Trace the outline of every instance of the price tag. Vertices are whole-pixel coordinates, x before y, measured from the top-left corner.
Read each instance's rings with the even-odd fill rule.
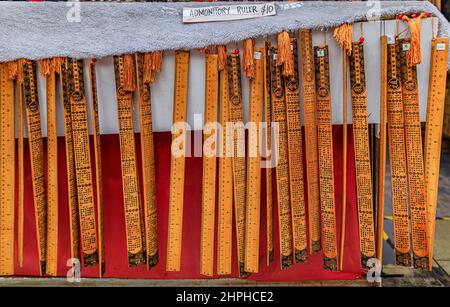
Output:
[[[409,51],[410,49],[410,44],[408,43],[403,43],[402,46],[402,50],[405,51]]]
[[[437,43],[436,46],[436,50],[439,51],[444,51],[445,49],[445,45],[446,47],[445,43]]]

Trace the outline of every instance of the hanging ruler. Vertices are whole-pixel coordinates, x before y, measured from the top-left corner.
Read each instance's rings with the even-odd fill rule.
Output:
[[[70,104],[69,91],[68,60],[66,59],[61,65],[61,75],[60,73],[61,80],[60,84],[61,88],[62,100],[64,115],[65,141],[66,153],[66,158],[68,185],[69,220],[70,234],[71,258],[78,259],[80,258],[80,232],[77,186],[75,164],[74,149],[72,125],[71,105]]]
[[[367,107],[363,43],[353,43],[352,50],[353,50],[350,61],[351,88],[353,129],[354,139],[356,179],[356,185],[358,212],[361,259],[362,267],[367,268],[367,259],[375,257],[374,220],[373,211],[372,182],[369,141]]]
[[[1,63],[0,66],[0,275],[14,275],[14,232],[15,188],[15,147],[14,114],[14,80],[9,78],[8,67],[8,63]]]
[[[248,133],[247,165],[248,165],[247,173],[246,210],[245,243],[245,272],[257,273],[259,266],[260,213],[261,189],[260,140],[260,123],[262,122],[263,110],[264,63],[263,48],[255,48],[254,54],[255,68],[255,77],[250,80],[250,87]]]
[[[291,39],[291,47],[294,59],[294,76],[285,77],[286,111],[288,144],[289,164],[290,194],[293,235],[294,258],[296,263],[306,262],[307,257],[307,236],[306,213],[304,194],[303,162],[302,145],[302,128],[300,102],[300,89],[298,77],[299,76],[297,39]]]
[[[56,105],[56,73],[54,69],[51,69],[50,73],[46,77],[46,91],[47,113],[47,202],[47,258],[46,273],[51,276],[57,276],[58,252],[58,159],[57,146]]]
[[[221,134],[220,143],[219,174],[218,215],[218,241],[217,264],[217,274],[222,275],[231,274],[232,254],[232,235],[233,193],[232,150],[230,142],[231,136],[226,126],[229,121],[228,94],[229,92],[227,68],[220,72],[220,114]]]
[[[324,269],[332,271],[337,271],[338,267],[337,259],[338,255],[336,232],[335,194],[334,183],[333,149],[332,126],[331,93],[330,89],[329,66],[329,59],[328,46],[314,47],[315,75],[317,112],[318,134],[319,171],[320,189],[320,195],[322,226],[322,244],[324,255]]]
[[[185,157],[184,157],[186,141],[187,107],[188,89],[189,61],[189,51],[175,51],[175,81],[173,111],[173,125],[177,124],[179,129],[173,129],[172,134],[172,143],[177,139],[181,142],[177,150],[180,156],[175,156],[172,149],[170,177],[170,188],[168,234],[167,247],[167,271],[180,271],[181,263],[182,232],[183,216],[184,187],[185,169]]]
[[[94,59],[88,62],[88,74],[90,86],[91,109],[94,144],[95,165],[96,171],[96,200],[97,210],[98,232],[99,266],[99,277],[102,277],[105,271],[105,255],[103,233],[104,233],[103,212],[103,191],[101,149],[100,130],[99,126],[98,103],[96,73],[96,63]]]
[[[239,54],[228,54],[226,67],[228,76],[229,96],[228,104],[229,108],[229,116],[231,128],[233,149],[232,163],[233,175],[233,189],[237,244],[239,271],[241,278],[247,275],[244,269],[245,251],[245,222],[246,210],[245,206],[246,196],[246,171],[245,148],[245,133],[243,107],[242,99],[240,61]]]
[[[407,60],[410,47],[410,39],[402,39],[397,42],[401,46],[400,55],[400,60],[401,74],[404,117],[408,183],[412,241],[414,267],[429,270],[429,265],[427,239],[426,210],[426,195],[424,173],[424,164],[422,148],[422,133],[420,119],[418,88],[417,77],[417,67],[409,65]]]
[[[93,185],[89,141],[87,105],[85,94],[83,64],[82,60],[70,58],[68,61],[68,93],[71,109],[72,131],[74,150],[74,156],[78,198],[78,202],[83,260],[85,266],[90,266],[98,264],[98,247],[93,189]]]
[[[157,220],[156,187],[153,134],[152,119],[152,112],[150,84],[144,83],[143,72],[144,54],[136,54],[136,65],[138,80],[138,90],[139,94],[138,98],[140,125],[141,152],[142,164],[143,188],[144,209],[145,221],[145,230],[147,257],[147,268],[150,269],[158,264],[159,259],[158,254]]]
[[[39,104],[36,81],[36,62],[24,61],[22,66],[24,78],[24,94],[26,109],[27,124],[31,163],[31,171],[34,201],[36,222],[37,239],[38,243],[38,252],[40,263],[40,274],[46,273],[46,248],[47,214],[47,201],[45,175],[43,164],[44,160],[42,134],[41,129]]]
[[[448,53],[448,38],[433,38],[432,43],[430,66],[429,88],[427,107],[427,113],[425,135],[425,179],[427,195],[427,218],[428,228],[429,267],[432,267],[436,217],[436,213],[438,189],[442,131],[443,127],[443,118],[446,89],[446,85]]]
[[[205,116],[204,121],[206,126],[203,132],[204,142],[203,140],[204,147],[208,148],[211,152],[207,154],[204,150],[203,162],[202,197],[202,211],[201,234],[200,257],[200,274],[208,276],[213,276],[214,266],[214,235],[216,191],[216,157],[217,127],[210,126],[217,122],[219,80],[218,71],[218,55],[214,54],[205,54],[205,73],[206,77],[205,84]]]
[[[16,78],[17,100],[18,108],[17,106],[18,114],[18,180],[18,261],[19,267],[23,267],[23,250],[24,242],[23,244],[24,234],[24,141],[23,102],[23,82],[22,78]],[[19,70],[23,70],[19,61],[17,63]]]
[[[286,109],[286,103],[284,93],[284,82],[281,72],[281,67],[276,65],[277,53],[277,48],[272,48],[271,53],[270,66],[271,76],[272,102],[273,106],[272,111],[273,121],[278,124],[279,128],[278,138],[279,138],[278,146],[276,171],[278,211],[281,263],[281,269],[287,268],[293,264],[292,257],[293,253],[291,209],[290,203],[289,180],[288,145]]]
[[[270,43],[265,40],[264,47],[264,97],[264,109],[266,126],[265,143],[266,147],[265,162],[268,163],[272,160],[271,149],[271,141],[272,135],[271,130],[272,126],[271,123],[272,119],[271,117],[272,113],[271,100],[271,86],[270,63]],[[265,168],[266,178],[266,226],[267,262],[268,267],[273,260],[273,219],[273,212],[272,189],[272,169],[271,166]]]
[[[312,34],[311,30],[300,30],[299,36],[301,47],[301,57],[302,89],[304,113],[305,135],[306,161],[309,222],[310,250],[311,253],[321,250],[321,234],[320,215],[318,162],[317,135],[315,101],[314,66],[314,62],[312,44]]]
[[[116,88],[119,128],[122,180],[123,198],[125,214],[128,260],[128,266],[130,267],[142,265],[146,263],[146,253],[145,246],[143,242],[141,206],[138,177],[137,176],[137,165],[135,147],[134,131],[133,112],[133,92],[124,89],[124,56],[115,56],[114,60],[116,83]]]

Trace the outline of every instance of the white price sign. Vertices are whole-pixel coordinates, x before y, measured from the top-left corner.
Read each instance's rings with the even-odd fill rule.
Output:
[[[206,22],[221,21],[245,19],[263,17],[276,15],[276,7],[274,3],[256,3],[252,4],[226,5],[187,8],[183,8],[183,23],[193,23]]]

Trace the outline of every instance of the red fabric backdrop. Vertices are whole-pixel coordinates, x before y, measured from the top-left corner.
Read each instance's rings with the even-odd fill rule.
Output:
[[[155,151],[158,217],[159,264],[149,272],[145,266],[135,268],[128,268],[126,246],[124,213],[122,199],[119,141],[118,135],[105,135],[101,137],[102,145],[104,212],[104,235],[106,254],[106,271],[104,277],[168,279],[206,278],[199,273],[202,164],[202,157],[187,158],[186,167],[185,192],[181,272],[171,273],[165,271],[168,210],[171,132],[155,133]],[[265,222],[266,214],[265,207],[264,178],[262,182],[260,261],[259,274],[253,274],[247,279],[265,281],[325,280],[330,279],[352,279],[359,278],[364,274],[360,267],[355,188],[355,181],[352,131],[350,126],[348,142],[347,221],[344,271],[337,273],[328,272],[323,269],[321,252],[308,257],[307,263],[295,265],[285,270],[280,269],[277,217],[275,209],[274,223],[275,245],[274,262],[270,267],[266,267],[266,227]],[[20,269],[16,263],[16,275],[36,276],[39,274],[34,211],[28,145],[25,149],[25,212],[24,265]],[[68,268],[66,264],[70,256],[68,203],[67,198],[67,182],[64,138],[60,138],[58,147],[59,183],[59,236],[58,275],[65,276]],[[336,203],[338,222],[338,235],[340,231],[342,172],[342,126],[334,126],[333,131]],[[98,277],[98,267],[82,267],[81,277]],[[234,239],[233,252],[233,274],[225,277],[238,277],[235,237]],[[136,136],[137,152],[140,150],[139,137]]]

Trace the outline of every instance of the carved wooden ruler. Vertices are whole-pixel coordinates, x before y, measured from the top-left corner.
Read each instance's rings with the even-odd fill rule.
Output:
[[[123,196],[125,215],[127,241],[128,261],[128,267],[142,265],[146,263],[146,249],[143,240],[143,231],[141,205],[136,154],[135,147],[134,131],[133,112],[133,92],[124,89],[124,56],[115,56],[114,60],[116,83],[117,104],[119,121],[119,133],[121,160],[122,182]]]
[[[173,112],[173,124],[180,125],[178,131],[172,131],[172,143],[176,139],[183,138],[183,142],[180,143],[178,150],[180,155],[174,156],[173,147],[172,152],[170,178],[169,215],[167,249],[167,271],[180,271],[181,263],[182,232],[183,216],[184,183],[185,171],[185,159],[184,154],[186,151],[185,145],[186,135],[187,108],[188,88],[189,60],[189,51],[175,51],[175,82]]]
[[[221,126],[220,149],[219,167],[218,220],[218,236],[217,267],[217,274],[222,275],[231,274],[232,254],[232,233],[233,211],[233,182],[232,159],[233,149],[229,141],[231,137],[226,129],[226,125],[229,121],[229,112],[228,103],[229,97],[228,74],[226,68],[220,72],[220,122]]]
[[[216,190],[216,143],[217,127],[210,126],[217,122],[218,102],[219,88],[218,55],[214,54],[205,54],[205,73],[206,77],[205,86],[205,116],[204,114],[205,129],[203,130],[204,146],[211,150],[211,155],[207,155],[204,151],[203,162],[202,193],[202,212],[201,233],[200,256],[200,274],[208,276],[213,276],[214,270],[214,237]],[[211,140],[215,141],[211,144]]]
[[[68,60],[66,59],[61,66],[61,81],[60,83],[62,99],[62,103],[64,114],[65,139],[67,172],[68,184],[69,221],[70,231],[71,258],[80,259],[80,235],[79,214],[77,190],[76,174],[75,165],[74,148],[72,126],[72,120],[70,100],[68,73]]]
[[[268,163],[272,159],[271,150],[271,139],[272,135],[271,131],[272,125],[271,126],[272,116],[271,93],[270,56],[271,58],[270,49],[270,43],[265,40],[264,49],[264,107],[266,127],[266,138],[265,142],[266,147],[265,162]],[[265,170],[266,176],[266,225],[267,225],[266,229],[267,259],[267,265],[268,267],[273,260],[273,219],[273,210],[272,187],[272,168],[267,166]]]
[[[263,48],[255,48],[254,54],[255,68],[255,77],[250,80],[250,93],[249,106],[247,164],[248,168],[247,170],[246,213],[245,240],[245,272],[257,273],[259,266],[259,251],[260,229],[261,184],[260,137],[260,124],[263,118],[263,109],[264,65]]]
[[[424,173],[424,164],[422,148],[422,135],[420,119],[417,72],[417,67],[408,65],[407,59],[410,47],[410,39],[403,39],[398,41],[400,47],[400,60],[404,115],[407,167],[408,182],[412,240],[413,258],[414,267],[429,270],[429,265],[427,239],[426,210],[426,195]]]
[[[437,199],[438,191],[441,143],[443,124],[443,117],[445,100],[446,84],[446,78],[447,74],[446,70],[448,57],[448,38],[433,38],[432,43],[430,66],[429,89],[427,107],[427,113],[425,135],[425,179],[427,195],[427,218],[428,228],[429,267],[432,268],[434,242]]]
[[[95,61],[90,61],[88,64],[88,73],[90,86],[91,108],[91,117],[93,130],[95,163],[96,172],[97,212],[98,234],[99,262],[99,277],[102,277],[105,271],[105,261],[104,238],[103,205],[104,207],[103,198],[102,164],[101,156],[102,156],[101,150],[100,129],[99,125],[98,104],[96,73],[96,65]]]
[[[68,93],[71,109],[72,131],[77,189],[82,248],[84,265],[89,266],[98,264],[98,245],[96,223],[92,174],[89,141],[87,105],[85,94],[83,64],[82,60],[70,58],[68,61]]]
[[[24,161],[24,127],[23,94],[23,80],[19,80],[19,78],[16,78],[17,100],[18,108],[17,106],[18,118],[18,176],[18,261],[19,267],[23,267],[24,227]],[[22,68],[19,61],[17,63],[19,71],[23,69]]]
[[[245,236],[246,196],[246,170],[245,147],[245,137],[244,116],[243,111],[240,63],[240,59],[238,54],[228,54],[226,67],[228,76],[229,96],[228,104],[229,108],[229,116],[231,128],[233,147],[232,167],[233,171],[233,186],[234,206],[236,230],[239,271],[241,278],[247,274],[244,269],[245,251]]]
[[[144,83],[143,72],[144,55],[140,54],[136,54],[136,64],[139,96],[138,97],[140,125],[141,151],[142,163],[143,189],[143,197],[145,221],[145,229],[147,260],[147,267],[150,269],[158,264],[159,259],[158,254],[157,212],[156,193],[155,163],[152,118],[152,110],[150,84]]]
[[[355,158],[356,178],[356,185],[358,212],[361,259],[363,269],[367,267],[367,260],[375,256],[374,218],[373,211],[372,178],[371,171],[367,106],[364,62],[364,54],[363,43],[353,43],[352,52],[350,63],[352,110]]]
[[[338,255],[336,232],[335,193],[334,184],[333,146],[332,129],[332,121],[331,98],[329,71],[329,59],[328,46],[314,47],[315,73],[318,132],[319,171],[322,226],[322,246],[324,254],[324,269],[334,271],[338,271],[338,263],[337,259]]]
[[[305,134],[306,164],[309,219],[310,253],[320,251],[321,247],[320,203],[318,165],[317,132],[316,120],[315,99],[314,68],[314,62],[312,44],[312,34],[311,30],[300,30],[299,36],[301,47],[301,55],[302,89],[304,114]]]
[[[306,214],[303,171],[302,136],[301,108],[300,105],[300,89],[298,77],[299,76],[297,39],[292,39],[291,43],[294,59],[294,75],[291,77],[285,77],[286,116],[287,122],[287,127],[289,163],[290,194],[293,236],[294,257],[296,263],[306,262],[307,256],[307,233]]]
[[[15,220],[14,216],[15,204],[15,147],[14,114],[14,80],[9,78],[7,63],[1,63],[0,66],[0,275],[14,275],[14,229]]]
[[[290,195],[288,149],[287,121],[286,116],[286,104],[283,78],[281,74],[281,67],[276,65],[277,52],[277,48],[272,48],[270,61],[272,100],[272,114],[274,123],[278,123],[279,129],[278,137],[279,139],[278,146],[276,172],[279,231],[281,262],[281,269],[287,268],[293,264],[292,219],[291,214]]]
[[[36,227],[38,246],[38,252],[40,264],[40,274],[46,273],[46,246],[47,218],[47,200],[45,179],[43,146],[40,117],[40,111],[39,104],[36,81],[36,62],[24,61],[22,66],[24,78],[24,94],[26,109],[27,124],[31,163],[31,171],[34,202],[36,223]]]

